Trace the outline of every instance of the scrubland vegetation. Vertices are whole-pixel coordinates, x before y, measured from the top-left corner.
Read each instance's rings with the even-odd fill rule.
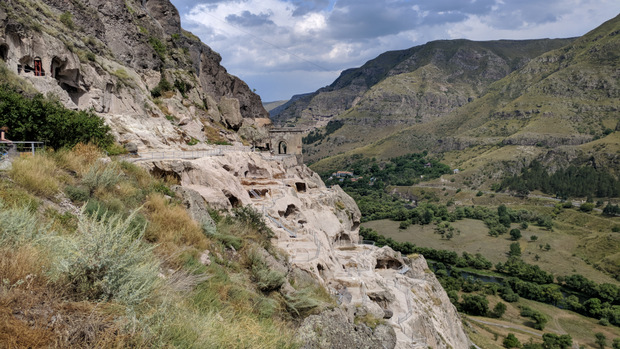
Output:
[[[112,347],[247,348],[297,348],[293,323],[332,302],[329,295],[309,279],[271,270],[264,260],[266,254],[284,262],[287,257],[270,244],[271,233],[257,213],[248,208],[239,209],[229,215],[211,211],[216,226],[202,225],[191,217],[170,188],[175,182],[170,178],[155,178],[135,165],[120,161],[105,161],[99,147],[79,143],[71,149],[62,149],[15,159],[11,170],[0,173],[0,347],[35,347],[108,348]],[[287,280],[298,290],[282,294],[279,288]],[[206,249],[211,263],[203,263]]]
[[[354,178],[330,180],[327,172],[323,175],[327,183],[337,183],[358,202],[362,215],[361,236],[379,246],[387,245],[406,254],[423,254],[458,310],[469,315],[502,319],[506,308],[521,314],[509,320],[515,324],[525,324],[543,334],[547,322],[555,322],[567,313],[583,322],[590,317],[600,326],[608,328],[607,337],[614,338],[620,336],[620,289],[612,277],[617,277],[618,265],[611,260],[606,264],[594,264],[595,268],[607,273],[603,281],[596,282],[568,267],[555,268],[563,262],[549,260],[572,252],[553,250],[565,246],[554,239],[566,236],[578,241],[585,232],[575,231],[575,225],[615,234],[613,198],[617,197],[618,179],[604,170],[572,166],[549,175],[536,161],[516,176],[508,176],[491,187],[495,192],[486,192],[456,183],[452,176],[443,176],[440,184],[426,186],[422,183],[452,172],[449,167],[423,153],[382,160],[358,157],[352,159],[341,169],[354,172]],[[560,348],[553,342],[586,342],[594,333],[568,333],[567,337],[554,337],[556,333],[546,333],[542,341],[523,342],[524,348]],[[576,207],[569,201],[552,203],[551,208],[527,204],[527,194],[537,190],[567,199],[578,195],[589,200]],[[532,301],[557,307],[557,314],[539,307],[527,308]],[[482,204],[464,205],[456,202],[469,194]],[[595,256],[584,251],[582,258],[587,261]],[[617,240],[610,236],[605,244],[613,246]],[[607,257],[612,258],[617,251],[609,250]],[[463,187],[468,193],[459,194]],[[388,219],[396,222],[387,225]],[[583,246],[593,241],[591,237]],[[365,226],[383,230],[376,231]],[[592,266],[584,265],[590,271]],[[438,241],[429,245],[430,240]]]

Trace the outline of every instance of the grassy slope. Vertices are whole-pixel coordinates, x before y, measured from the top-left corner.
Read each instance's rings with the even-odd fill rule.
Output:
[[[60,347],[198,347],[202,348],[241,347],[295,347],[293,319],[297,316],[289,301],[278,292],[261,286],[268,276],[282,281],[285,275],[259,274],[257,270],[264,267],[253,251],[264,247],[278,258],[283,258],[269,245],[269,236],[254,223],[222,218],[209,236],[194,220],[176,198],[166,199],[159,191],[174,195],[166,189],[168,183],[126,163],[112,162],[103,166],[95,160],[101,153],[92,147],[79,146],[75,149],[15,160],[11,172],[0,172],[0,200],[7,215],[0,215],[0,280],[0,346],[35,346],[52,343]],[[76,206],[88,202],[80,215],[68,210],[67,195]],[[210,251],[211,266],[203,266],[198,261],[205,248]],[[314,299],[315,286],[306,285],[302,300]],[[97,207],[106,212],[106,220],[97,222]],[[53,326],[53,314],[60,314],[62,321]],[[143,235],[136,235],[144,223],[147,227]],[[237,246],[237,253],[231,253],[230,244]],[[323,297],[317,287],[317,297]]]
[[[59,347],[82,348],[136,347],[225,348],[293,348],[298,346],[294,333],[297,320],[333,300],[313,281],[269,270],[257,251],[265,250],[279,260],[287,258],[270,245],[270,233],[258,215],[239,215],[235,218],[219,217],[216,227],[202,226],[192,219],[180,200],[169,188],[175,179],[153,177],[137,166],[122,161],[100,162],[103,153],[94,146],[79,144],[74,148],[21,157],[13,160],[11,170],[0,170],[0,347]],[[285,295],[279,292],[279,286],[287,278],[299,291]],[[18,90],[26,89],[21,81],[5,70],[7,82]],[[206,249],[212,263],[206,266],[198,262]]]
[[[494,319],[483,317],[465,316],[466,321],[477,331],[469,333],[471,339],[480,346],[486,349],[503,348],[502,341],[509,333],[515,334],[521,343],[526,343],[531,339],[535,342],[542,342],[541,337],[543,333],[570,334],[573,339],[573,344],[584,345],[588,348],[596,348],[594,334],[598,332],[604,333],[610,343],[612,339],[620,337],[620,329],[613,326],[603,326],[598,324],[596,319],[587,318],[571,311],[567,311],[548,305],[521,298],[517,303],[505,303],[508,309],[501,319]],[[520,317],[519,305],[524,305],[547,315],[550,319],[543,332],[533,329],[528,318]],[[494,307],[497,302],[503,301],[498,296],[488,296],[490,308]],[[475,320],[486,322],[481,323]]]

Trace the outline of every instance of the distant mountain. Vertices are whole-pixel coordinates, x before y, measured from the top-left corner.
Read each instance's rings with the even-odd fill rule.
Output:
[[[444,116],[392,132],[380,140],[367,142],[362,149],[362,142],[352,136],[357,149],[351,152],[381,157],[423,150],[443,153],[484,147],[485,158],[481,158],[483,151],[471,152],[454,161],[455,166],[478,157],[480,164],[493,165],[497,160],[538,157],[554,167],[581,158],[597,166],[606,165],[616,172],[620,167],[619,109],[620,105],[620,15],[578,39],[561,48],[542,54],[505,77],[485,87],[481,94],[469,102],[454,106]],[[337,145],[338,139],[346,144],[348,137],[360,133],[360,127],[352,125],[354,120],[369,120],[359,117],[355,107],[337,118],[345,121],[344,125],[316,148],[323,149]],[[377,124],[395,118],[385,111],[379,118],[366,124]],[[458,83],[454,78],[452,84],[438,103],[445,106],[445,100],[450,101],[451,87]],[[387,77],[363,96],[369,101],[379,86],[388,82]],[[375,104],[389,106],[395,104],[393,100],[385,101],[375,98]],[[426,85],[442,86],[435,75],[434,81],[427,81]],[[475,92],[476,80],[470,78],[471,90]],[[435,71],[435,67],[424,66],[424,71]],[[326,159],[318,168],[337,159]],[[402,102],[412,94],[402,93]],[[466,67],[456,71],[470,72]],[[415,86],[417,80],[413,80],[408,86]],[[394,91],[395,82],[390,85]],[[315,151],[310,144],[310,152]],[[464,61],[458,60],[463,67]]]
[[[525,65],[532,59],[546,52],[569,44],[575,39],[543,39],[539,40],[510,41],[506,40],[481,42],[465,40],[448,40],[431,42],[405,50],[387,52],[368,62],[361,67],[344,71],[337,80],[329,86],[290,101],[270,114],[275,123],[293,123],[304,127],[322,126],[335,117],[345,120],[345,126],[341,131],[352,130],[348,134],[335,140],[336,148],[329,144],[330,149],[348,150],[367,144],[404,127],[436,119],[482,96],[489,85]],[[318,149],[310,148],[307,154],[310,160],[330,154]],[[372,133],[365,132],[372,127]]]
[[[281,106],[288,102],[288,100],[281,100],[279,101],[263,102],[263,107],[269,112],[272,110]]]

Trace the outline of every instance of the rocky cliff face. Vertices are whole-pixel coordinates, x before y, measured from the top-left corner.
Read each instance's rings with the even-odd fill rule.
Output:
[[[262,106],[260,99],[243,81],[231,75],[220,65],[221,57],[189,32],[182,30],[178,12],[168,0],[87,0],[71,1],[49,0],[12,0],[0,2],[0,57],[10,69],[29,80],[39,92],[56,95],[67,107],[83,109],[91,108],[107,121],[121,144],[134,143],[141,149],[170,147],[179,148],[198,142],[241,141],[240,134],[247,138],[262,137],[264,133],[251,131],[264,124],[268,115]]]
[[[514,150],[515,158],[520,156],[517,146],[538,147],[539,158],[553,168],[567,162],[561,158],[574,160],[595,158],[597,163],[613,169],[618,162],[618,106],[620,102],[620,82],[618,66],[620,47],[620,16],[617,16],[566,46],[546,53],[529,61],[525,66],[488,86],[485,94],[440,118],[398,130],[363,150],[375,156],[402,154],[403,149],[412,152],[424,150],[442,152],[461,150],[476,145],[500,145]],[[547,156],[548,148],[555,149],[555,155]],[[328,148],[331,144],[324,142],[322,148]],[[331,139],[339,137],[337,132]],[[480,160],[485,162],[492,158]]]
[[[386,247],[380,248],[360,243],[359,231],[360,213],[354,201],[338,187],[327,188],[317,175],[304,165],[298,165],[294,158],[269,157],[258,153],[239,152],[187,161],[156,161],[143,164],[152,172],[176,176],[184,187],[198,192],[211,206],[224,209],[242,205],[250,205],[263,214],[266,220],[275,233],[274,244],[286,252],[293,267],[313,276],[315,280],[328,289],[338,301],[339,307],[307,318],[298,331],[307,348],[469,348],[469,341],[465,334],[458,314],[421,255],[409,259]],[[378,321],[376,327],[365,324],[369,319]]]
[[[387,52],[368,62],[361,67],[346,70],[329,86],[299,98],[295,98],[271,113],[273,118],[279,122],[291,121],[312,126],[318,121],[320,127],[323,119],[339,115],[354,107],[358,113],[366,113],[383,118],[397,115],[401,122],[407,124],[429,120],[442,115],[458,107],[479,96],[489,84],[502,78],[524,65],[533,58],[547,51],[568,44],[571,40],[566,40],[540,40],[476,42],[465,40],[436,41],[404,50]]]
[[[523,66],[540,54],[570,43],[572,39],[552,40],[545,39],[516,41],[509,40],[482,42],[463,40],[448,40],[431,42],[405,50],[384,53],[359,68],[346,70],[332,85],[291,101],[271,113],[275,122],[290,123],[309,128],[322,127],[334,118],[345,126],[329,139],[316,142],[306,149],[306,159],[311,162],[324,157],[366,145],[405,127],[437,120],[481,97],[491,84]],[[363,130],[372,128],[371,134]]]

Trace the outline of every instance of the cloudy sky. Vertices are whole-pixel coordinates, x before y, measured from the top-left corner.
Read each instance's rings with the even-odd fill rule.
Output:
[[[285,100],[295,94],[312,92],[333,82],[344,69],[358,67],[385,51],[404,49],[434,40],[464,38],[474,40],[554,38],[580,36],[620,13],[620,1],[616,0],[350,0],[170,0],[180,10],[183,27],[193,33],[222,56],[222,63],[230,73],[241,78],[266,101]]]

